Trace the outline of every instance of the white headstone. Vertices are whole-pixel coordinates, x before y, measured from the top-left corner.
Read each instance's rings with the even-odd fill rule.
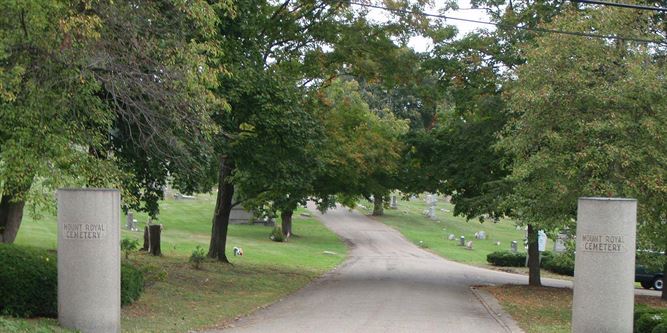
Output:
[[[553,251],[556,253],[562,253],[566,251],[567,250],[566,243],[567,239],[568,241],[568,235],[563,233],[559,233],[554,243]]]
[[[512,241],[511,244],[511,252],[513,253],[517,253],[518,249],[518,245],[517,241]]]
[[[58,319],[61,326],[83,332],[115,333],[120,332],[120,197],[118,190],[104,189],[62,189],[57,191],[58,219]]]
[[[473,247],[473,243],[472,241],[468,241],[466,244],[466,249],[467,249],[471,250]]]
[[[395,195],[391,195],[390,206],[390,208],[395,209],[399,208],[398,207],[397,202],[397,196]]]
[[[595,332],[633,332],[634,289],[637,201],[633,199],[609,198],[580,198],[578,202],[574,288],[572,322],[572,333]]]
[[[486,235],[485,231],[480,231],[475,234],[476,238],[477,239],[481,240],[485,240],[486,239]]]
[[[457,237],[453,234],[450,234],[448,238],[450,240],[455,240],[456,238]]]
[[[539,230],[538,233],[538,248],[539,252],[543,252],[546,251],[546,247],[547,237],[546,233],[542,230]]]

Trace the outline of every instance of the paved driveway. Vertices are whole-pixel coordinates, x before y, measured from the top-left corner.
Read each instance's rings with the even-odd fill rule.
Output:
[[[281,301],[235,322],[223,332],[311,332],[319,333],[370,332],[392,333],[397,332],[510,332],[518,330],[513,323],[489,308],[489,302],[481,301],[478,293],[472,291],[470,286],[484,284],[527,284],[527,277],[469,266],[449,261],[421,249],[408,241],[397,231],[363,215],[339,207],[323,215],[315,213],[316,217],[346,242],[350,248],[349,257],[342,265],[314,283]],[[543,278],[544,285],[557,286],[571,286],[570,282]]]

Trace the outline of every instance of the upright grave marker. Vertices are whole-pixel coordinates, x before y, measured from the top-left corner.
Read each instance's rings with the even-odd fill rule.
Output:
[[[104,189],[62,189],[57,191],[58,211],[58,317],[61,326],[83,332],[115,333],[120,332],[120,197],[118,190]]]
[[[633,199],[609,198],[580,198],[578,203],[576,239],[575,274],[572,325],[572,333],[595,332],[633,332],[634,286],[635,254],[637,201]]]

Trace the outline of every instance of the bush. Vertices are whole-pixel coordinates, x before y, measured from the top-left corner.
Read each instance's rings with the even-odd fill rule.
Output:
[[[573,254],[568,253],[564,253],[551,256],[551,257],[546,260],[543,260],[542,265],[543,268],[557,274],[573,276],[574,274],[574,258]]]
[[[199,246],[196,246],[196,248],[192,253],[190,258],[189,261],[195,269],[200,269],[203,262],[206,257],[206,253],[204,249]]]
[[[138,300],[144,289],[144,280],[143,275],[140,270],[129,264],[123,263],[121,266],[121,305],[127,305],[132,303],[137,300]]]
[[[513,253],[509,251],[497,251],[491,253],[487,255],[487,262],[488,262],[495,266],[508,267],[521,267],[525,266],[526,262],[526,253]]]
[[[638,333],[651,333],[655,327],[660,324],[665,323],[665,315],[660,313],[645,313],[640,316],[638,320],[634,324],[634,331]]]
[[[55,252],[37,248],[0,243],[0,314],[21,317],[31,317],[35,316],[52,317],[57,317],[57,265]],[[143,275],[131,265],[123,264],[121,268],[121,304],[128,304],[137,299],[143,290]]]
[[[133,240],[126,238],[124,238],[121,242],[120,247],[121,245],[121,250],[124,254],[125,255],[125,259],[129,259],[129,254],[139,248],[139,244],[138,240]]]
[[[659,324],[653,328],[652,332],[650,333],[667,333],[667,322],[662,321],[664,322],[660,324]]]
[[[282,229],[280,226],[275,226],[272,231],[270,238],[272,240],[276,242],[282,242],[286,241],[286,240],[283,234]]]
[[[26,247],[0,243],[0,314],[22,317],[40,316],[57,317],[57,269],[55,252],[31,247]]]

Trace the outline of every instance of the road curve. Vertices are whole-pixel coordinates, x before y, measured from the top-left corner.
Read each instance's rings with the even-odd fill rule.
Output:
[[[347,243],[350,249],[348,259],[339,267],[305,288],[281,301],[234,322],[225,331],[210,331],[230,333],[269,332],[315,332],[319,333],[364,332],[509,332],[513,330],[491,313],[470,288],[471,285],[490,284],[526,284],[528,279],[524,276],[488,270],[449,261],[419,248],[407,240],[397,231],[364,215],[339,207],[324,214],[315,213],[320,220]],[[569,282],[543,278],[543,284],[557,286],[569,286]]]

